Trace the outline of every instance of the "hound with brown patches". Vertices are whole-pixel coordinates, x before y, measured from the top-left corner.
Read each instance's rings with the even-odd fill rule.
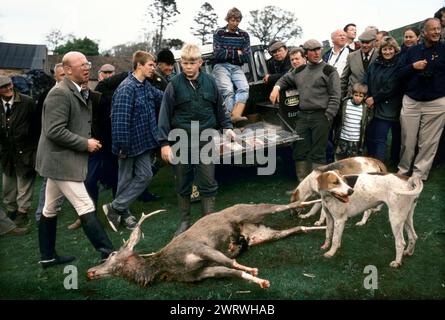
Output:
[[[352,217],[365,210],[374,207],[380,203],[385,203],[388,207],[389,219],[395,240],[396,254],[395,260],[390,263],[390,267],[399,267],[402,263],[402,255],[413,255],[417,237],[413,224],[413,215],[417,200],[423,188],[423,184],[420,178],[409,178],[392,174],[381,175],[377,174],[363,174],[352,176],[343,176],[337,171],[329,171],[319,175],[317,179],[319,191],[321,195],[323,209],[326,213],[327,225],[325,241],[321,248],[326,249],[331,248],[323,256],[332,257],[340,246],[345,223],[349,217]],[[408,233],[408,245],[405,251],[405,244],[403,229]],[[353,183],[353,188],[349,185]]]
[[[262,288],[266,288],[270,285],[268,280],[258,278],[258,269],[245,266],[238,263],[234,258],[248,246],[257,245],[267,241],[280,239],[296,233],[325,229],[325,227],[307,227],[299,226],[284,230],[276,230],[268,228],[260,224],[263,219],[269,215],[298,207],[300,204],[279,205],[265,204],[250,205],[244,204],[238,204],[218,212],[204,216],[183,233],[174,238],[170,243],[156,253],[150,254],[145,258],[133,251],[134,246],[138,243],[142,235],[140,227],[142,223],[149,215],[143,215],[130,237],[120,250],[111,254],[109,258],[102,264],[88,270],[87,275],[90,280],[110,276],[123,276],[141,285],[146,286],[156,281],[162,280],[191,282],[213,277],[238,277],[256,283]]]
[[[374,172],[385,173],[387,172],[386,166],[380,161],[376,159],[368,157],[353,157],[344,159],[315,169],[300,183],[294,191],[291,196],[290,202],[301,202],[305,201],[311,197],[319,194],[317,179],[322,173],[332,170],[338,170],[340,174],[345,175],[351,174],[370,173]],[[321,211],[320,218],[315,224],[316,226],[323,224],[325,220],[325,213],[321,209],[321,202],[313,206],[309,213],[299,216],[300,218],[305,219],[316,214],[316,213]],[[379,207],[366,210],[361,221],[356,224],[360,226],[366,223],[371,213],[381,210],[381,206],[377,206]]]

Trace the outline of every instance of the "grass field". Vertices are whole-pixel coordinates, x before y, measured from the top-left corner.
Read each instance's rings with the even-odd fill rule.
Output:
[[[0,238],[0,299],[167,299],[219,299],[223,300],[254,299],[284,299],[288,300],[327,299],[445,299],[445,293],[445,175],[445,164],[434,168],[419,200],[414,216],[414,225],[419,237],[414,255],[404,259],[404,265],[399,269],[390,268],[389,264],[395,257],[394,241],[386,210],[374,215],[363,228],[354,226],[362,217],[356,217],[347,222],[343,238],[342,247],[332,259],[324,258],[319,248],[324,239],[324,232],[297,235],[275,242],[252,248],[237,258],[240,263],[260,268],[260,277],[271,280],[270,289],[260,289],[257,285],[238,279],[210,279],[196,283],[158,283],[145,289],[119,278],[112,278],[86,282],[85,271],[97,263],[99,255],[91,246],[81,229],[74,231],[67,230],[67,226],[75,219],[75,213],[69,203],[65,203],[58,226],[57,251],[61,254],[75,255],[77,259],[72,264],[78,268],[78,290],[66,290],[63,285],[66,275],[63,266],[42,270],[37,263],[39,256],[36,225],[34,220],[30,226],[32,233],[26,236]],[[287,203],[289,197],[285,191],[295,188],[295,179],[286,172],[283,163],[274,176],[257,176],[255,168],[226,167],[218,171],[220,190],[217,200],[217,209],[222,209],[237,203]],[[140,212],[149,212],[162,208],[168,211],[147,220],[143,226],[145,237],[136,248],[140,252],[147,253],[156,251],[169,242],[178,224],[172,172],[170,168],[164,166],[154,179],[151,190],[163,197],[160,201],[145,204],[138,202],[133,205],[132,210],[139,218]],[[303,221],[285,212],[266,221],[269,226],[281,228],[297,225],[311,225],[318,217]],[[365,277],[364,268],[369,265],[376,266],[378,274],[378,290],[368,290],[364,288]],[[123,238],[127,239],[130,231],[122,229],[120,233],[114,233],[107,229],[115,246],[120,246]],[[110,190],[102,192],[100,203],[110,201]],[[193,218],[198,220],[200,204],[193,205]],[[101,209],[98,214],[101,220],[105,221]],[[36,193],[40,185],[40,179],[36,185]]]

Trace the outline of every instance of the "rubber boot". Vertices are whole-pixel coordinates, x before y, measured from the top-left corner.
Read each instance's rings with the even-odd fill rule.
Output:
[[[72,261],[76,258],[72,256],[58,256],[55,250],[56,236],[57,220],[57,216],[55,217],[49,218],[43,215],[42,215],[40,219],[38,229],[39,245],[41,256],[41,261],[38,263],[41,264],[42,268],[46,268],[60,264],[65,264]]]
[[[234,126],[237,127],[242,127],[246,125],[248,121],[248,119],[242,115],[244,111],[246,104],[244,103],[237,102],[234,107],[231,114],[231,120]]]
[[[311,163],[308,161],[296,161],[295,164],[296,175],[299,181],[300,184],[306,176],[311,172],[312,168]]]
[[[201,206],[202,216],[208,215],[209,214],[215,212],[215,197],[213,196],[211,197],[201,197]]]
[[[97,217],[94,211],[83,215],[80,215],[81,225],[87,237],[90,241],[96,250],[101,253],[101,260],[107,259],[110,254],[115,251],[113,246],[108,236],[100,222]]]
[[[190,196],[182,196],[178,195],[178,207],[181,220],[181,222],[179,227],[175,233],[175,237],[176,236],[182,233],[187,230],[190,226],[191,225],[190,220],[190,215],[191,205]]]

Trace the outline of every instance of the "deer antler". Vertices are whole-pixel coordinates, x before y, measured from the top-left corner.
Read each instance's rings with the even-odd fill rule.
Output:
[[[125,244],[125,245],[129,250],[133,251],[133,249],[137,244],[143,236],[143,234],[140,227],[144,220],[158,213],[166,211],[165,209],[161,209],[150,213],[151,214],[146,214],[142,213],[141,217],[135,228],[132,232],[130,236],[130,237]]]

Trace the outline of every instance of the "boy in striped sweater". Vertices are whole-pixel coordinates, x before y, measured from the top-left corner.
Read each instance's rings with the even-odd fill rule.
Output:
[[[241,12],[236,7],[229,10],[225,19],[229,23],[224,27],[217,29],[213,37],[213,48],[215,60],[215,64],[213,68],[213,74],[215,78],[217,86],[224,100],[225,108],[231,115],[232,123],[237,126],[242,126],[246,123],[247,118],[242,116],[249,94],[249,87],[248,82],[242,68],[243,64],[249,62],[250,52],[250,39],[248,33],[238,28],[242,18]]]
[[[364,101],[368,90],[368,86],[360,83],[355,83],[353,86],[353,93],[352,97],[346,98],[343,103],[341,110],[342,119],[338,132],[336,153],[336,160],[362,155],[366,128],[371,119],[371,113]]]

